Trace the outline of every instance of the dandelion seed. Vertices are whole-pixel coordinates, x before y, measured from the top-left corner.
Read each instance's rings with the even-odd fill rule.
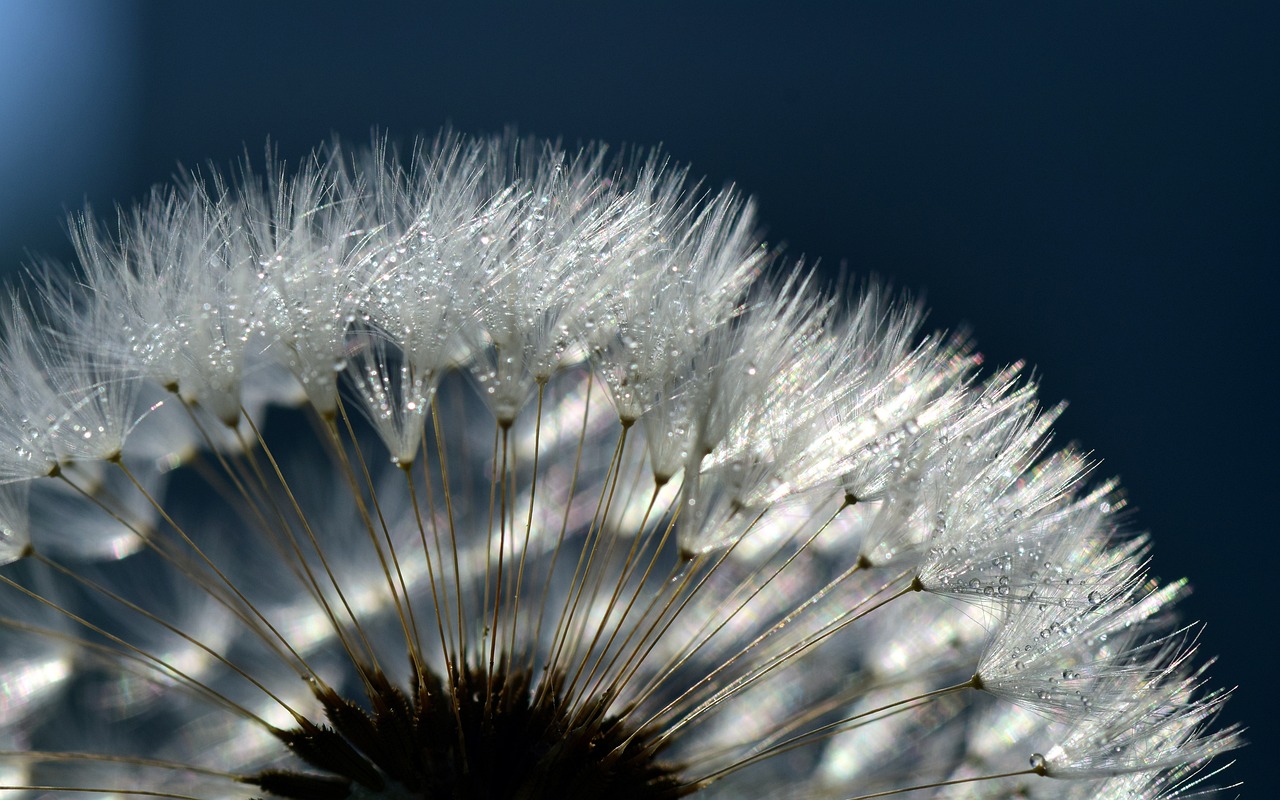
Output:
[[[1145,575],[1146,540],[1119,530],[1114,484],[1087,485],[1093,464],[1074,451],[1051,452],[1048,429],[1062,408],[1042,410],[1017,365],[985,377],[966,339],[922,331],[923,309],[872,284],[851,303],[816,290],[800,268],[779,269],[756,235],[753,207],[733,191],[703,192],[659,154],[609,160],[601,146],[574,153],[541,141],[444,135],[401,158],[384,144],[352,154],[333,144],[293,171],[272,158],[263,172],[193,178],[120,215],[113,230],[87,217],[75,223],[76,274],[47,270],[30,290],[14,293],[0,328],[0,784],[5,797],[342,798],[1014,797],[1163,798],[1207,791],[1220,770],[1212,759],[1241,743],[1238,729],[1213,727],[1227,694],[1206,688],[1191,632],[1170,622],[1184,583],[1161,585]]]

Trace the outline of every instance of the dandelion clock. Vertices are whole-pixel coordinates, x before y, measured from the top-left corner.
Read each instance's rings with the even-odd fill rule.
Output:
[[[833,295],[816,287],[802,266],[778,261],[759,239],[751,203],[732,191],[708,192],[662,155],[445,134],[406,153],[326,146],[297,167],[278,162],[196,174],[107,219],[74,220],[75,266],[41,269],[6,294],[0,329],[0,778],[4,798],[71,797],[526,800],[665,800],[669,798],[1184,798],[1231,783],[1220,754],[1241,744],[1238,730],[1217,720],[1224,701],[1173,608],[1187,587],[1147,575],[1148,539],[1132,531],[1121,494],[1084,453],[1050,443],[1058,406],[1043,406],[1020,365],[987,369],[968,338],[924,329],[921,306],[875,282]]]

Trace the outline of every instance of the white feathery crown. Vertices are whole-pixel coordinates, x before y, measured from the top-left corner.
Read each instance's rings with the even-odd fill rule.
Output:
[[[1186,582],[1162,584],[1147,574],[1148,539],[1125,531],[1115,482],[1091,482],[1091,459],[1049,443],[1061,405],[1043,410],[1020,364],[984,375],[968,337],[923,331],[923,308],[872,281],[855,297],[821,290],[803,267],[776,259],[759,239],[753,205],[733,190],[706,191],[659,152],[612,155],[513,136],[475,139],[447,132],[400,155],[382,141],[355,151],[331,143],[294,169],[271,156],[262,170],[196,173],[105,224],[86,216],[74,222],[75,269],[48,269],[12,295],[0,321],[0,788],[2,797],[349,798],[1143,798],[1197,797],[1221,783],[1219,755],[1242,744],[1239,729],[1215,724],[1228,693],[1208,688],[1192,631],[1174,620]]]

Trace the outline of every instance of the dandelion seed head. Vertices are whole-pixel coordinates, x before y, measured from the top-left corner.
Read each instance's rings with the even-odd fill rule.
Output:
[[[512,134],[479,140],[448,132],[401,153],[381,139],[365,150],[330,144],[295,166],[270,155],[264,167],[195,175],[103,223],[87,213],[71,226],[77,262],[68,274],[51,267],[11,294],[0,329],[0,793],[17,798],[98,793],[188,798],[343,798],[1009,797],[1172,797],[1212,787],[1220,754],[1242,743],[1238,729],[1215,724],[1225,700],[1197,663],[1195,632],[1174,619],[1186,582],[1161,583],[1147,574],[1148,539],[1123,530],[1119,489],[1077,450],[1054,450],[1050,429],[1063,407],[1042,405],[1019,363],[987,374],[969,338],[925,329],[922,306],[871,281],[852,299],[827,293],[802,265],[783,263],[761,239],[753,204],[733,188],[709,192],[663,154],[576,150]]]

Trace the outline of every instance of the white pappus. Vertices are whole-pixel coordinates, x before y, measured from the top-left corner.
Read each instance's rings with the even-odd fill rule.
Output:
[[[354,151],[330,144],[293,169],[271,157],[263,170],[194,174],[104,225],[87,216],[72,225],[78,263],[13,291],[0,328],[0,786],[4,797],[551,798],[1173,798],[1208,792],[1240,731],[1214,723],[1227,694],[1207,688],[1191,634],[1170,613],[1185,584],[1160,584],[1146,574],[1147,539],[1124,532],[1115,484],[1091,481],[1088,457],[1049,446],[1058,407],[1043,411],[1019,364],[986,375],[968,338],[924,331],[922,307],[871,282],[854,298],[821,290],[800,266],[778,261],[758,238],[753,206],[732,190],[705,191],[658,152],[611,157],[601,145],[575,150],[511,135],[482,140],[446,133],[401,155],[382,142]]]

